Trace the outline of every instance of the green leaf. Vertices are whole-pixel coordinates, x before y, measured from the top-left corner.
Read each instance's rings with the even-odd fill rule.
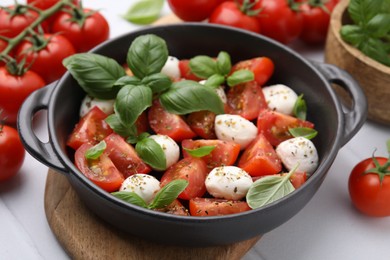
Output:
[[[148,207],[147,203],[137,194],[134,192],[123,191],[120,191],[116,192],[112,192],[111,194],[116,197],[127,202],[141,207],[146,208]]]
[[[105,141],[100,141],[99,143],[88,149],[85,153],[86,160],[87,159],[98,159],[102,153],[103,153],[107,146]]]
[[[313,139],[316,135],[317,137],[318,132],[314,129],[306,127],[297,127],[295,128],[290,128],[289,131],[290,132],[292,136],[297,137],[303,137],[310,140],[311,139]]]
[[[348,7],[348,12],[351,18],[354,22],[356,25],[360,25],[364,27],[375,15],[379,13],[382,7],[382,1],[384,0],[351,0]]]
[[[154,139],[150,138],[144,138],[136,144],[135,149],[140,158],[154,169],[160,171],[162,171],[166,169],[166,157],[164,152],[162,148]]]
[[[132,126],[143,111],[150,107],[152,103],[152,90],[145,86],[141,85],[135,86],[129,85],[122,87],[117,96],[114,106],[115,113],[117,114],[122,124],[128,127]]]
[[[166,92],[160,95],[160,101],[162,105],[168,112],[176,114],[189,114],[189,113],[203,110],[207,110],[215,113],[216,114],[220,114],[224,113],[224,106],[220,98],[213,88],[208,87],[200,84],[194,81],[186,80],[173,83],[170,89]]]
[[[219,74],[215,74],[208,78],[204,84],[206,86],[216,88],[223,84],[225,81],[225,77]]]
[[[345,25],[341,28],[340,33],[340,34],[343,40],[348,43],[351,44],[356,47],[361,42],[366,40],[367,36],[363,29],[359,26],[355,25]]]
[[[225,76],[229,74],[231,70],[231,60],[230,55],[226,52],[222,51],[218,54],[217,61],[217,67],[219,74],[223,75]]]
[[[390,66],[390,57],[387,52],[387,50],[385,44],[381,40],[373,38],[370,38],[366,41],[361,43],[358,47],[362,52],[371,58],[385,65]]]
[[[185,189],[188,185],[188,181],[187,181],[183,179],[177,179],[168,183],[168,184],[161,188],[161,190],[157,193],[155,197],[148,207],[148,208],[153,209],[158,209],[163,208],[171,204]]]
[[[119,86],[121,87],[127,85],[139,85],[141,84],[141,80],[134,76],[130,76],[126,75],[117,80],[114,84],[115,86]]]
[[[146,76],[161,72],[161,70],[165,64],[168,58],[168,49],[165,41],[161,38],[155,35],[151,34],[146,35],[138,36],[132,43],[127,54],[127,63],[130,69],[136,77],[142,79]]]
[[[378,38],[386,36],[390,31],[390,14],[377,14],[369,21],[366,28],[369,33],[372,37]]]
[[[389,14],[390,12],[390,0],[383,0],[382,2],[381,13],[385,13]]]
[[[105,120],[108,125],[114,130],[114,132],[122,136],[123,137],[133,136],[137,135],[137,129],[134,123],[132,126],[127,126],[122,123],[119,117],[115,114],[110,114]]]
[[[126,75],[125,71],[121,65],[115,60],[98,54],[90,53],[82,53],[78,54],[75,54],[64,59],[63,64],[87,94],[93,97],[101,99],[114,99],[119,89],[114,86],[115,82],[120,78]]]
[[[198,77],[204,79],[206,79],[215,74],[218,74],[219,70],[218,72],[217,64],[215,60],[208,56],[202,55],[200,55],[190,59],[189,66],[191,71]]]
[[[142,83],[151,89],[153,93],[160,93],[165,91],[169,89],[172,84],[172,80],[166,75],[162,73],[157,73],[149,76],[147,76],[142,79]]]
[[[131,6],[127,12],[123,17],[130,22],[143,25],[152,23],[153,22],[159,18],[164,2],[164,0],[142,0],[135,3]]]
[[[236,71],[233,73],[227,78],[227,82],[228,86],[232,87],[236,85],[254,80],[254,75],[252,71],[243,69],[241,70]]]
[[[184,150],[192,156],[195,157],[203,157],[208,155],[214,150],[216,146],[204,146],[194,149],[188,149],[183,147]]]
[[[306,102],[303,98],[303,94],[302,94],[298,96],[298,98],[295,103],[293,108],[293,112],[296,117],[302,120],[306,120],[307,112],[307,107]]]

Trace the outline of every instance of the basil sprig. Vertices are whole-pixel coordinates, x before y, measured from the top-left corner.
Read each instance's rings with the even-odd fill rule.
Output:
[[[307,107],[306,102],[303,98],[303,94],[299,95],[295,103],[293,108],[293,112],[295,116],[296,117],[302,120],[306,120],[307,112]]]
[[[86,159],[98,159],[100,156],[105,150],[107,146],[105,141],[100,141],[99,143],[93,146],[86,151],[85,154]]]
[[[289,132],[290,132],[292,136],[297,137],[303,137],[310,140],[317,136],[318,133],[319,132],[314,129],[307,127],[297,127],[293,128],[289,128]]]
[[[136,144],[135,149],[137,153],[143,161],[149,165],[155,170],[159,171],[163,171],[167,169],[166,161],[166,157],[162,147],[155,140],[151,138],[146,137],[139,140]]]
[[[190,154],[191,156],[200,158],[208,155],[214,150],[216,146],[204,146],[194,149],[183,148],[186,152]]]

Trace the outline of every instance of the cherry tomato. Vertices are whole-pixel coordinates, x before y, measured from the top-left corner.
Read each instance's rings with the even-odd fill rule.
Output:
[[[68,12],[63,12],[57,16],[51,27],[53,33],[61,33],[65,37],[72,43],[75,48],[77,52],[84,52],[88,51],[94,47],[108,39],[110,30],[109,25],[107,21],[99,12],[92,10],[88,9],[84,9],[77,7]]]
[[[63,59],[76,53],[73,46],[64,36],[57,34],[58,35],[50,34],[46,34],[43,36],[36,36],[34,41],[25,41],[21,43],[16,52],[16,56],[18,60],[26,59],[26,66],[43,77],[47,84],[59,79],[66,71],[66,69],[62,63]]]
[[[199,136],[205,139],[216,139],[216,137],[214,125],[215,117],[216,117],[215,113],[214,113],[210,111],[198,111],[190,114],[187,118],[187,122],[190,127],[192,130],[194,132]]]
[[[360,161],[352,170],[350,175],[348,184],[350,197],[353,205],[361,212],[370,216],[379,217],[390,216],[390,165],[389,158],[372,156],[373,157]],[[390,147],[390,142],[388,142],[388,147]]]
[[[209,22],[212,23],[225,25],[239,28],[259,33],[261,32],[261,26],[256,16],[251,16],[250,13],[251,10],[237,2],[232,2],[224,2],[216,7],[212,13],[209,18]]]
[[[282,166],[281,161],[278,157],[273,147],[268,141],[263,134],[259,134],[256,138],[244,151],[238,162],[238,166],[247,172],[252,176],[257,176],[270,175],[278,173],[282,170]]]
[[[282,43],[287,44],[291,42],[299,36],[302,30],[303,22],[302,16],[298,10],[293,10],[294,7],[290,6],[291,1],[285,0],[261,0],[256,4],[256,8],[260,8],[261,12],[258,16],[260,23],[261,29],[261,33],[265,35]]]
[[[183,206],[183,205],[179,200],[175,199],[172,203],[164,208],[158,209],[155,210],[171,214],[185,216],[189,216],[189,213],[185,206]]]
[[[220,2],[223,2],[220,0],[193,0],[189,1],[179,0],[168,0],[169,5],[174,14],[180,18],[185,21],[202,21],[209,17],[210,15]]]
[[[218,216],[238,213],[246,211],[251,210],[251,209],[245,201],[237,201],[220,199],[208,198],[194,198],[189,201],[189,205],[190,215],[195,216]]]
[[[191,70],[189,66],[189,64],[190,60],[186,59],[184,59],[179,61],[179,69],[181,73],[181,77],[185,79],[197,81],[201,81],[202,79],[196,76]]]
[[[273,74],[274,70],[274,64],[272,60],[267,57],[258,57],[252,59],[241,61],[236,64],[232,67],[231,73],[235,72],[236,71],[244,69],[252,71],[255,77],[255,81],[261,86],[262,86],[270,79]]]
[[[89,143],[85,143],[79,147],[76,151],[75,156],[75,164],[78,169],[89,179],[101,188],[108,192],[113,192],[118,190],[124,180],[124,178],[118,170],[110,159],[107,154],[103,153],[98,159],[87,159],[85,156],[86,151],[92,147],[93,145]]]
[[[17,120],[17,115],[20,107],[25,99],[34,91],[45,86],[45,81],[36,73],[32,71],[27,71],[22,75],[12,75],[6,67],[0,67],[0,110],[3,110],[1,116],[6,119],[8,124],[15,125]]]
[[[5,181],[11,178],[17,174],[21,167],[24,161],[25,155],[25,150],[22,144],[16,129],[10,126],[4,125],[0,125],[0,182]]]
[[[184,191],[178,196],[178,198],[186,200],[197,197],[200,197],[204,195],[206,191],[205,181],[208,171],[206,163],[201,159],[193,157],[188,157],[181,160],[172,166],[165,172],[161,178],[161,186],[164,186],[173,180],[179,179],[183,179],[188,181],[188,185]]]

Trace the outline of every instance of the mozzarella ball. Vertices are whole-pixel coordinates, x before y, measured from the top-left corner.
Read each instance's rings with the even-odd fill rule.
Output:
[[[180,153],[180,149],[178,145],[173,139],[166,135],[152,135],[148,137],[151,138],[159,144],[164,152],[166,159],[166,168],[170,167],[171,166],[179,160]]]
[[[305,172],[311,174],[315,171],[318,165],[318,154],[316,148],[313,143],[309,140],[303,137],[294,137],[296,138],[289,139],[279,144],[276,149],[276,152],[286,169],[290,171],[292,169],[299,163],[299,165],[296,171],[301,172]]]
[[[250,121],[238,115],[223,114],[221,115],[217,115],[215,119],[215,132],[218,139],[226,141],[233,141],[240,144],[240,149],[242,150],[246,148],[252,140],[256,138],[258,131],[257,127]]]
[[[179,67],[179,61],[176,57],[170,56],[169,56],[166,62],[161,71],[161,73],[162,73],[170,77],[170,78],[177,79],[181,78],[181,73]]]
[[[290,88],[286,86],[281,84],[277,84],[277,85],[268,86],[263,88],[263,92],[267,103],[269,108],[278,112],[285,114],[292,115],[293,113],[293,109],[298,98],[297,94]]]
[[[223,103],[225,104],[227,103],[227,99],[225,91],[223,87],[221,86],[220,86],[216,88],[215,87],[215,91],[220,98]],[[198,82],[201,84],[204,85],[206,81],[207,80],[203,80]]]
[[[148,204],[153,200],[156,194],[160,189],[160,183],[154,176],[146,174],[134,174],[125,179],[120,188],[120,191],[124,191],[133,192],[140,196],[144,201]]]
[[[101,110],[107,114],[112,114],[114,111],[114,107],[115,99],[107,100],[103,100],[91,97],[92,96],[86,95],[84,99],[82,101],[80,109],[80,117],[82,117],[86,114],[95,106],[99,107]]]
[[[241,168],[234,166],[223,166],[214,168],[208,175],[206,179],[205,183],[208,193],[217,198],[232,200],[239,200],[245,197],[250,187],[253,183],[251,176]]]

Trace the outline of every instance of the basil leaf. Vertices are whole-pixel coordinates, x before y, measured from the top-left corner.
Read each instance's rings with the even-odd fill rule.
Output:
[[[203,157],[208,155],[214,150],[216,146],[204,146],[194,149],[188,149],[183,147],[184,150],[192,156],[195,157]]]
[[[216,88],[223,84],[225,81],[225,77],[219,74],[215,74],[208,78],[204,84],[206,86]]]
[[[217,61],[217,68],[219,73],[223,75],[227,75],[230,73],[231,69],[231,60],[230,55],[226,52],[222,51],[218,54]]]
[[[381,13],[388,13],[389,15],[390,11],[390,0],[383,0],[382,3]]]
[[[366,28],[372,37],[374,37],[378,38],[386,36],[390,31],[390,14],[377,14],[369,21]]]
[[[227,82],[228,86],[232,87],[241,83],[248,82],[254,80],[254,74],[252,71],[243,69],[241,70],[235,71],[234,73],[227,78]]]
[[[150,34],[146,35],[138,36],[132,43],[128,51],[127,56],[127,63],[130,69],[136,77],[141,79],[146,76],[161,72],[161,70],[165,64],[168,58],[168,49],[165,41],[161,38],[155,35]]]
[[[348,12],[351,18],[354,22],[356,24],[365,26],[368,22],[370,20],[377,14],[379,13],[382,7],[382,1],[384,0],[351,0],[348,6]]]
[[[93,97],[101,99],[114,99],[118,91],[118,88],[114,87],[115,82],[120,78],[125,75],[125,71],[121,65],[115,60],[98,54],[90,53],[82,53],[78,54],[75,54],[64,59],[63,64],[87,94]]]
[[[181,192],[183,192],[188,185],[188,181],[187,181],[183,179],[177,179],[168,183],[168,184],[161,188],[161,189],[156,195],[153,200],[148,207],[148,208],[152,209],[156,209],[163,208],[169,205],[179,196]]]
[[[98,159],[102,153],[103,153],[107,146],[105,141],[100,141],[99,143],[88,149],[85,153],[86,160],[87,159]]]
[[[116,192],[112,192],[111,194],[116,197],[129,203],[145,208],[149,207],[148,206],[144,200],[137,194],[134,192],[123,191],[120,191]]]
[[[118,94],[114,105],[114,109],[120,120],[125,126],[129,127],[133,125],[142,112],[146,110],[147,108],[151,106],[152,102],[152,93],[151,89],[145,86],[141,85],[135,86],[128,85],[123,87],[122,87]]]
[[[142,83],[151,89],[153,93],[160,93],[166,91],[172,84],[172,80],[166,75],[162,73],[158,73],[147,76],[142,79]]]
[[[133,136],[137,134],[137,130],[135,124],[129,127],[130,126],[125,126],[121,121],[119,117],[115,114],[112,114],[105,118],[106,123],[114,130],[114,132],[122,136],[123,137]]]
[[[306,120],[307,112],[307,106],[305,101],[303,98],[303,94],[302,94],[300,95],[299,95],[294,105],[293,110],[294,115],[298,118],[302,120]]]
[[[289,131],[290,132],[292,136],[297,137],[303,137],[310,140],[317,136],[318,132],[314,129],[306,127],[298,127],[294,128],[290,128]]]
[[[143,0],[135,3],[131,6],[127,12],[127,13],[122,17],[128,21],[133,23],[142,25],[149,24],[155,21],[160,15],[164,2],[164,0]]]
[[[162,171],[166,169],[166,157],[164,152],[161,146],[154,140],[150,138],[144,138],[136,144],[135,149],[140,158],[154,169],[160,171]]]
[[[351,44],[356,47],[357,46],[362,42],[366,40],[367,38],[367,36],[363,29],[359,26],[355,25],[345,25],[341,28],[340,33],[340,34],[343,40],[348,43]]]
[[[362,52],[371,58],[375,60],[388,66],[390,66],[390,57],[387,52],[386,45],[386,44],[379,39],[371,38],[370,38],[366,41],[361,43],[358,47]]]
[[[134,76],[130,76],[126,75],[118,79],[114,84],[116,86],[134,85],[139,85],[141,84],[141,80]]]
[[[220,98],[216,92],[212,88],[202,85],[197,82],[188,80],[184,80],[177,82],[173,83],[170,89],[166,92],[160,95],[160,101],[162,105],[168,112],[176,114],[186,114],[197,111],[206,110],[213,112],[216,114],[220,114],[224,113],[224,106]]]
[[[208,56],[202,55],[200,55],[190,59],[189,66],[191,71],[198,77],[204,79],[206,79],[213,75],[218,73],[217,65],[215,60]]]

